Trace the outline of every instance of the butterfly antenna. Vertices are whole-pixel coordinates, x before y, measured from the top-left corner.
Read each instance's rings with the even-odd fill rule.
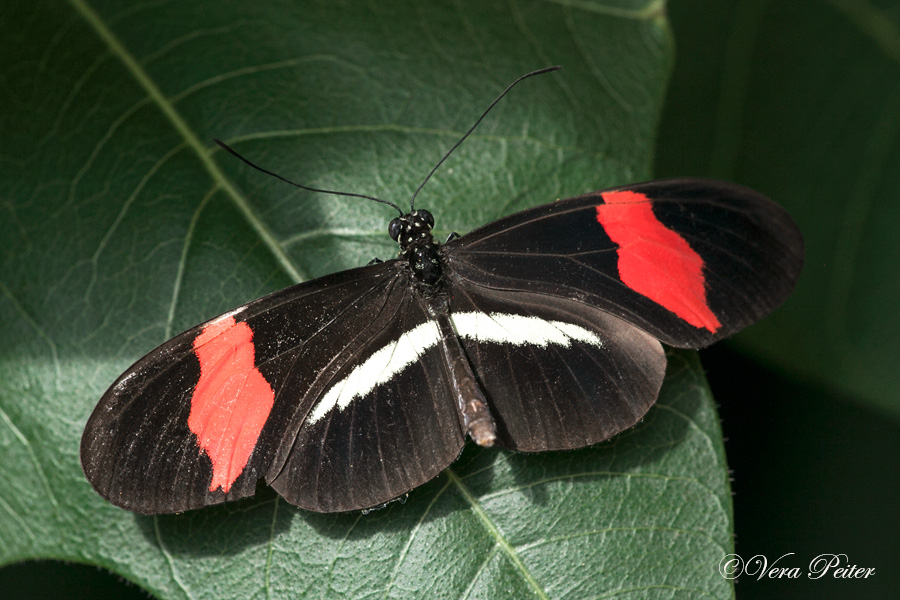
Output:
[[[538,75],[554,71],[561,70],[562,66],[553,66],[534,71],[526,74],[513,81],[487,108],[469,129],[449,150],[432,169],[416,190],[412,197],[410,205],[412,210],[414,210],[414,203],[418,194],[436,171],[447,159],[453,152],[478,126],[485,117],[502,98],[516,85],[525,79]]]
[[[398,206],[391,202],[371,196],[360,194],[314,188],[296,183],[280,175],[255,164],[243,156],[219,139],[214,139],[215,143],[251,167],[257,170],[274,177],[281,181],[298,188],[313,192],[330,194],[342,196],[367,199],[376,202],[384,204],[392,207],[402,215],[403,211]]]

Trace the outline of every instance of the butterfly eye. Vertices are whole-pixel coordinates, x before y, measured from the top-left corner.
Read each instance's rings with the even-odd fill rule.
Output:
[[[417,212],[418,216],[422,218],[426,223],[428,225],[429,229],[433,228],[434,224],[434,218],[430,211],[423,209],[419,209]]]
[[[394,218],[390,223],[388,228],[388,232],[391,238],[395,241],[397,241],[402,231],[402,221],[398,218]]]

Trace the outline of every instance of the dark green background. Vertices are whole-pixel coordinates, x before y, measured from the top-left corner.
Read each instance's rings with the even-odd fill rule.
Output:
[[[739,579],[737,598],[893,598],[900,586],[900,474],[893,457],[900,455],[898,368],[900,364],[900,244],[896,235],[900,212],[900,3],[889,1],[690,1],[669,2],[668,11],[676,39],[676,60],[657,143],[655,176],[704,175],[734,180],[768,193],[789,208],[803,230],[807,245],[807,259],[799,287],[782,313],[787,336],[771,347],[744,337],[700,353],[722,418],[734,494],[736,550],[743,558],[763,553],[770,561],[792,551],[780,564],[804,567],[819,553],[846,553],[851,563],[876,569],[874,578],[864,581]]]

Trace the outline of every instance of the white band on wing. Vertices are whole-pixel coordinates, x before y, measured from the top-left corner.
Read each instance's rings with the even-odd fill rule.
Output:
[[[568,347],[572,339],[602,348],[602,342],[596,334],[580,326],[560,321],[550,321],[531,316],[497,313],[467,312],[451,314],[451,322],[458,335],[475,340],[516,345],[534,345],[543,347],[552,344]]]
[[[376,386],[387,382],[421,357],[427,351],[440,342],[440,332],[436,322],[428,321],[402,334],[398,340],[389,343],[374,353],[350,372],[345,378],[333,385],[320,400],[308,417],[306,423],[314,424],[336,408],[343,411],[355,398],[363,397],[372,391]],[[550,321],[531,316],[497,313],[467,312],[451,314],[450,319],[455,331],[459,336],[485,342],[511,344],[516,346],[529,345],[544,347],[551,344],[568,347],[572,339],[602,348],[602,340],[595,333],[580,326],[560,321]]]

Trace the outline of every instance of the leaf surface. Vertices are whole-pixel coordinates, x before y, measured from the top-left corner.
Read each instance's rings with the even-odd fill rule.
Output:
[[[192,2],[130,4],[74,1],[15,5],[0,15],[3,112],[0,116],[0,240],[4,249],[0,264],[0,564],[30,558],[55,558],[104,566],[164,598],[499,598],[731,597],[733,587],[716,573],[716,564],[732,547],[730,495],[717,417],[693,354],[673,353],[663,398],[639,426],[604,445],[578,452],[526,455],[469,448],[448,471],[401,502],[369,514],[323,516],[295,510],[263,486],[252,500],[177,516],[135,516],[108,505],[92,491],[79,469],[78,446],[83,425],[104,389],[130,364],[165,339],[202,320],[286,285],[395,253],[385,230],[391,214],[381,205],[300,192],[250,170],[215,148],[212,138],[221,138],[260,164],[310,186],[370,194],[403,204],[430,168],[509,81],[533,69],[561,62],[567,70],[527,81],[502,103],[435,176],[418,200],[436,214],[439,232],[464,231],[516,209],[648,177],[653,137],[671,59],[671,40],[658,2],[389,3],[385,4]]]

